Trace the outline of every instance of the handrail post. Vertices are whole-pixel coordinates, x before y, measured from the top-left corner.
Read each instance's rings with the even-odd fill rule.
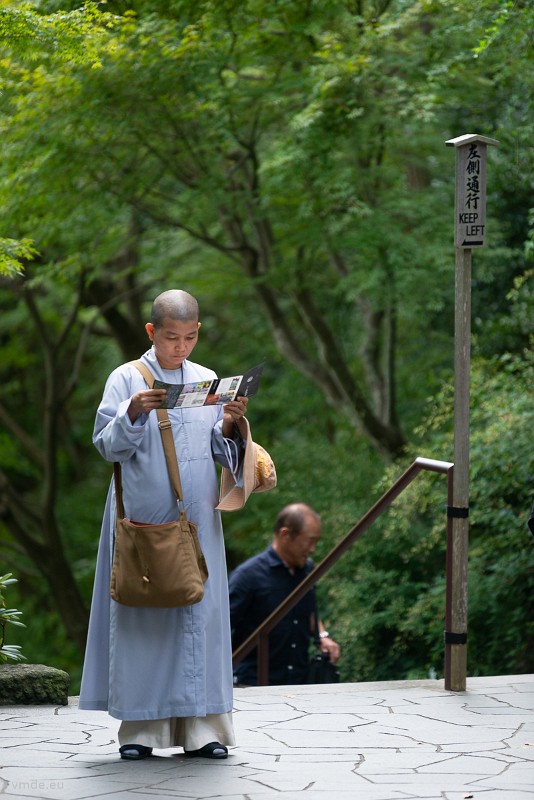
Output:
[[[451,690],[451,643],[445,632],[452,630],[452,598],[453,576],[453,518],[447,513],[446,554],[446,600],[445,623],[444,650],[444,686],[446,690]],[[447,477],[448,488],[447,495],[447,502],[448,508],[452,507],[454,494],[453,486],[454,476],[454,468],[451,468]]]
[[[269,685],[269,672],[268,668],[269,646],[268,638],[270,633],[264,631],[258,638],[258,642],[257,681],[259,686]]]
[[[452,516],[451,553],[451,624],[445,631],[446,640],[450,645],[450,685],[445,688],[455,691],[466,691],[467,655],[468,578],[467,574],[469,522],[468,518],[469,502],[469,423],[471,301],[471,249],[456,248],[455,291],[455,351],[454,457],[453,500],[447,512]]]
[[[455,148],[456,157],[455,178],[455,329],[454,352],[454,460],[453,499],[448,508],[448,516],[452,518],[452,532],[450,536],[451,596],[450,622],[445,631],[446,643],[450,645],[450,685],[446,687],[454,691],[465,691],[467,667],[467,604],[469,482],[469,421],[471,310],[471,248],[483,247],[486,228],[486,167],[487,147],[500,144],[497,140],[477,134],[467,134],[447,140],[446,144]]]

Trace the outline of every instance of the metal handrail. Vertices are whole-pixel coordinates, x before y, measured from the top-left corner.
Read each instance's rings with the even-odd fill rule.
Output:
[[[453,475],[454,467],[453,463],[418,457],[400,477],[382,496],[348,533],[284,600],[233,653],[233,663],[234,667],[256,647],[258,651],[257,672],[259,685],[268,685],[268,635],[275,626],[338,560],[351,546],[377,519],[418,475],[422,470],[448,475],[448,507],[452,506]],[[452,559],[452,518],[447,514],[446,607],[446,630],[451,631],[451,581]],[[450,645],[445,639],[445,688],[450,689]]]

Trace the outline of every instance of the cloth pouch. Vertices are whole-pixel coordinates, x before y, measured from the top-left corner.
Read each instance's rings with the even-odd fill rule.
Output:
[[[132,607],[167,608],[191,605],[199,602],[204,597],[204,583],[209,575],[198,537],[197,526],[182,513],[179,520],[161,524],[146,524],[132,521],[126,518],[117,518],[115,544],[110,586],[111,597],[117,602]]]

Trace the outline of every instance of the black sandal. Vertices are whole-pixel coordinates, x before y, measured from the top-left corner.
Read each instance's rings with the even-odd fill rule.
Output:
[[[152,747],[148,747],[138,744],[125,744],[118,749],[122,759],[133,760],[139,760],[144,759],[152,755]]]
[[[191,751],[184,751],[187,758],[198,757],[202,757],[214,759],[225,759],[228,755],[228,748],[218,742],[211,742],[199,749]]]

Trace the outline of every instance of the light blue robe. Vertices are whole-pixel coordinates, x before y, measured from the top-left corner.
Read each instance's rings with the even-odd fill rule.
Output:
[[[214,510],[218,500],[218,482],[215,462],[235,468],[226,440],[222,437],[222,406],[205,406],[191,409],[169,409],[180,472],[187,517],[198,525],[199,538],[209,571],[204,599],[196,605],[173,609],[129,608],[110,599],[109,589],[116,515],[113,481],[110,487],[104,513],[98,556],[79,706],[83,709],[104,710],[120,720],[147,720],[220,714],[231,711],[233,703],[230,625],[226,562],[220,513]],[[132,424],[127,414],[131,396],[146,387],[143,377],[133,365],[121,365],[109,376],[97,414],[93,438],[94,444],[106,461],[121,461],[125,516],[138,521],[160,523],[177,519],[177,503],[168,475],[156,413],[143,414]],[[183,372],[161,369],[152,348],[142,358],[155,376],[165,382],[185,383],[217,377],[212,371],[188,361],[183,361]]]

